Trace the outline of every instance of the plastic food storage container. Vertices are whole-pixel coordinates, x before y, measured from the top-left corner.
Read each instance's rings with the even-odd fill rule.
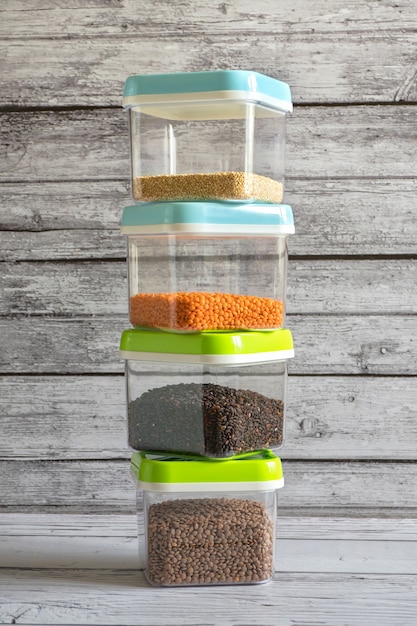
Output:
[[[191,203],[163,203],[129,206],[124,209],[120,231],[128,236],[130,320],[134,326],[157,328],[187,332],[209,330],[270,329],[283,327],[284,322],[287,267],[287,236],[295,231],[292,210],[288,205],[195,202]]]
[[[122,358],[126,359],[128,442],[131,448],[138,450],[176,452],[222,458],[265,448],[277,449],[282,445],[284,433],[284,415],[288,359],[294,356],[291,331],[284,329],[266,332],[181,334],[131,329],[123,332],[120,345]]]
[[[122,105],[129,110],[132,178],[132,192],[135,200],[146,202],[219,199],[240,200],[252,200],[281,203],[283,195],[285,129],[286,114],[292,110],[291,94],[288,84],[258,73],[249,71],[222,70],[201,72],[130,76],[125,83]]]
[[[269,581],[274,573],[275,532],[277,490],[284,485],[281,461],[268,450],[258,455],[237,460],[217,461],[155,457],[142,453],[132,454],[131,471],[138,487],[138,507],[139,529],[144,519],[144,537],[139,542],[140,560],[145,561],[145,573],[149,582],[156,586],[239,584],[259,583]]]

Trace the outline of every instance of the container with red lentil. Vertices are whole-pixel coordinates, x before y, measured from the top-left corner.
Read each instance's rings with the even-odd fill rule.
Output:
[[[277,500],[277,490],[284,485],[281,461],[268,450],[256,455],[225,461],[202,460],[151,455],[143,453],[133,453],[131,463],[131,471],[138,488],[138,515],[140,531],[143,521],[145,530],[144,541],[139,543],[139,559],[149,583],[159,587],[172,586],[244,584],[256,584],[271,581],[275,568],[275,531]]]
[[[276,329],[284,326],[287,267],[287,238],[294,230],[292,210],[286,205],[191,202],[135,204],[124,209],[120,231],[128,236],[129,298],[130,320],[133,326],[183,332],[192,332],[220,330]]]
[[[123,106],[129,110],[132,182],[133,199],[142,202],[218,200],[247,200],[281,203],[283,195],[285,131],[286,114],[292,111],[290,88],[286,83],[252,71],[220,70],[199,72],[129,76],[124,85]]]
[[[128,423],[128,443],[132,449],[198,455],[214,458],[225,458],[266,448],[276,451],[282,446],[284,434],[284,416],[288,360],[294,355],[292,337],[289,330],[266,331],[184,334],[147,330],[131,329],[123,332],[120,345],[122,358],[126,360],[127,413]]]

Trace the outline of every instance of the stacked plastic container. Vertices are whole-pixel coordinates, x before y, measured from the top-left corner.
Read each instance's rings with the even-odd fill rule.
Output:
[[[138,510],[144,522],[144,537],[140,544],[141,559],[149,582],[158,586],[253,583],[270,581],[274,570],[277,491],[283,484],[281,463],[276,454],[284,439],[287,362],[293,355],[292,335],[284,326],[287,266],[287,237],[295,231],[291,207],[282,204],[286,114],[292,110],[290,91],[287,84],[254,72],[218,71],[180,74],[133,76],[126,80],[123,103],[129,112],[133,197],[137,204],[124,208],[121,231],[128,236],[128,258],[130,328],[122,333],[120,348],[126,363],[128,442],[133,451],[131,469],[138,488]]]

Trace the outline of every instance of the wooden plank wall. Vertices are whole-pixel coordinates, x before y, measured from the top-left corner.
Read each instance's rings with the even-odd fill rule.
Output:
[[[123,365],[118,356],[119,332],[128,325],[125,244],[117,229],[122,209],[130,200],[127,121],[120,104],[125,76],[136,73],[227,68],[254,69],[290,82],[296,109],[288,121],[286,199],[294,208],[297,234],[290,239],[288,326],[295,332],[296,356],[290,367],[286,446],[282,449],[287,482],[280,501],[283,514],[408,516],[417,514],[417,440],[416,193],[417,13],[415,0],[233,0],[211,3],[200,0],[75,0],[69,4],[52,0],[3,0],[0,9],[1,109],[0,340],[0,508],[19,511],[132,512],[135,494],[127,469]]]

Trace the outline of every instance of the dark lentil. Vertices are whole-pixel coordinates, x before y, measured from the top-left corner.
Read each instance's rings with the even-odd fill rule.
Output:
[[[273,572],[273,523],[268,514],[264,505],[253,500],[232,498],[204,498],[169,500],[149,506],[147,531],[148,553],[147,575],[150,582],[156,585],[180,585],[256,583],[270,579]]]
[[[128,414],[129,445],[136,450],[172,451],[199,454],[215,457],[223,457],[264,448],[278,447],[282,444],[284,403],[280,400],[271,399],[255,391],[238,389],[207,383],[182,383],[149,390],[133,401],[129,403]]]

